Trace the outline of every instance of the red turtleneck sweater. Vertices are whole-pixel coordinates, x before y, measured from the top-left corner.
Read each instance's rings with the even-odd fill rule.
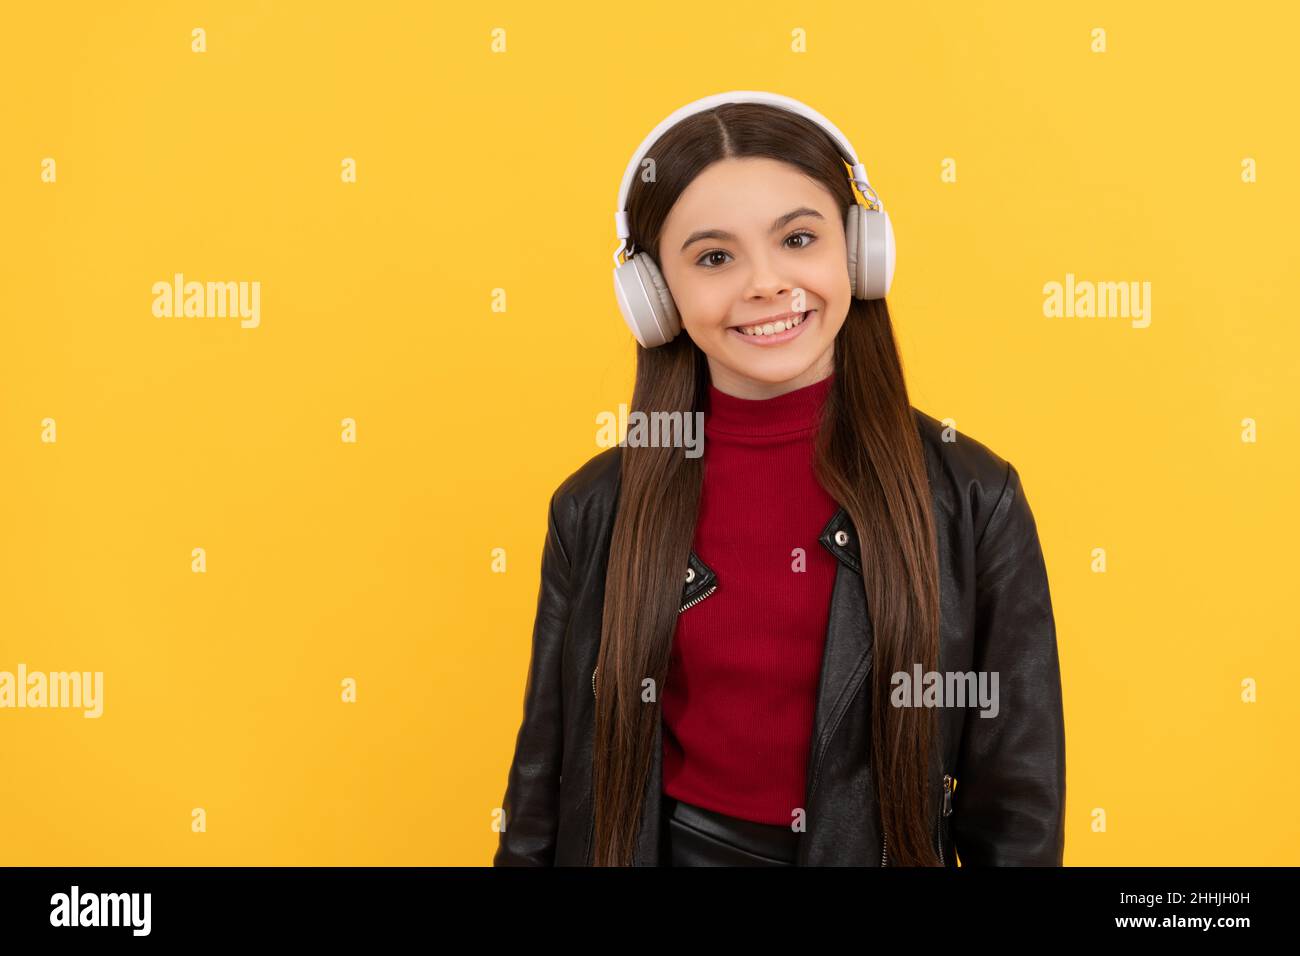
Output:
[[[705,425],[703,488],[694,541],[695,554],[718,575],[715,592],[679,615],[662,702],[664,793],[683,801],[751,821],[790,826],[794,809],[803,807],[815,705],[837,561],[817,539],[839,506],[814,478],[812,450],[822,406],[833,382],[831,377],[771,399],[746,400],[723,393],[710,383]]]

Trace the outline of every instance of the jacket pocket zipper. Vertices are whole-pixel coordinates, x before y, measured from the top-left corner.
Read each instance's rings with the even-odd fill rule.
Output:
[[[952,814],[953,776],[945,773],[943,779],[943,797],[942,808],[937,827],[938,849],[941,866],[946,866],[943,848],[943,820]]]
[[[942,827],[944,818],[952,815],[952,794],[954,787],[954,778],[949,774],[945,774],[943,778],[943,799],[941,812],[937,826],[938,852],[941,866],[946,866],[943,848]],[[882,850],[881,867],[888,866],[887,859],[888,833],[885,827]]]

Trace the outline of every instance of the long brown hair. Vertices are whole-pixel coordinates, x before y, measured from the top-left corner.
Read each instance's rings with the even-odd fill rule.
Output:
[[[834,378],[816,440],[815,473],[822,486],[845,509],[859,535],[863,581],[873,632],[871,761],[891,862],[902,865],[940,865],[930,841],[932,804],[927,778],[928,758],[937,738],[938,720],[935,708],[890,705],[890,675],[921,663],[925,671],[938,670],[938,575],[933,517],[923,450],[913,416],[885,300],[853,300],[834,347]],[[679,447],[623,447],[618,502],[607,571],[598,675],[593,766],[595,865],[631,865],[643,810],[660,705],[700,500],[704,458],[688,458]],[[842,218],[855,199],[847,168],[830,137],[813,122],[766,104],[724,104],[690,117],[665,132],[648,153],[655,161],[654,180],[636,177],[627,200],[631,243],[656,258],[663,222],[682,191],[706,166],[727,157],[767,157],[787,162],[822,183],[838,200]],[[704,412],[710,373],[704,354],[684,331],[668,344],[650,350],[637,345],[636,381],[630,410],[646,412]],[[646,678],[653,679],[653,696],[643,690]]]

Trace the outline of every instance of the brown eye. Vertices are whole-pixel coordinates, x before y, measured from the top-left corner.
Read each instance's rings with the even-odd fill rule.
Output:
[[[729,257],[729,253],[722,250],[711,250],[701,255],[695,264],[707,270],[716,268],[726,263],[714,261],[711,257],[716,256]],[[805,240],[798,245],[787,248],[800,249],[805,249],[818,239],[814,233],[807,230],[801,230],[786,237],[784,241],[788,243],[793,239],[800,238]]]

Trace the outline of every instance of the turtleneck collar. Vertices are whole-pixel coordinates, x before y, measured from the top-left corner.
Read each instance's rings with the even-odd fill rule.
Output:
[[[775,436],[815,429],[819,425],[821,411],[834,379],[833,373],[827,377],[804,387],[768,399],[743,399],[720,391],[710,381],[709,388],[709,406],[705,418],[706,432],[749,437]]]

